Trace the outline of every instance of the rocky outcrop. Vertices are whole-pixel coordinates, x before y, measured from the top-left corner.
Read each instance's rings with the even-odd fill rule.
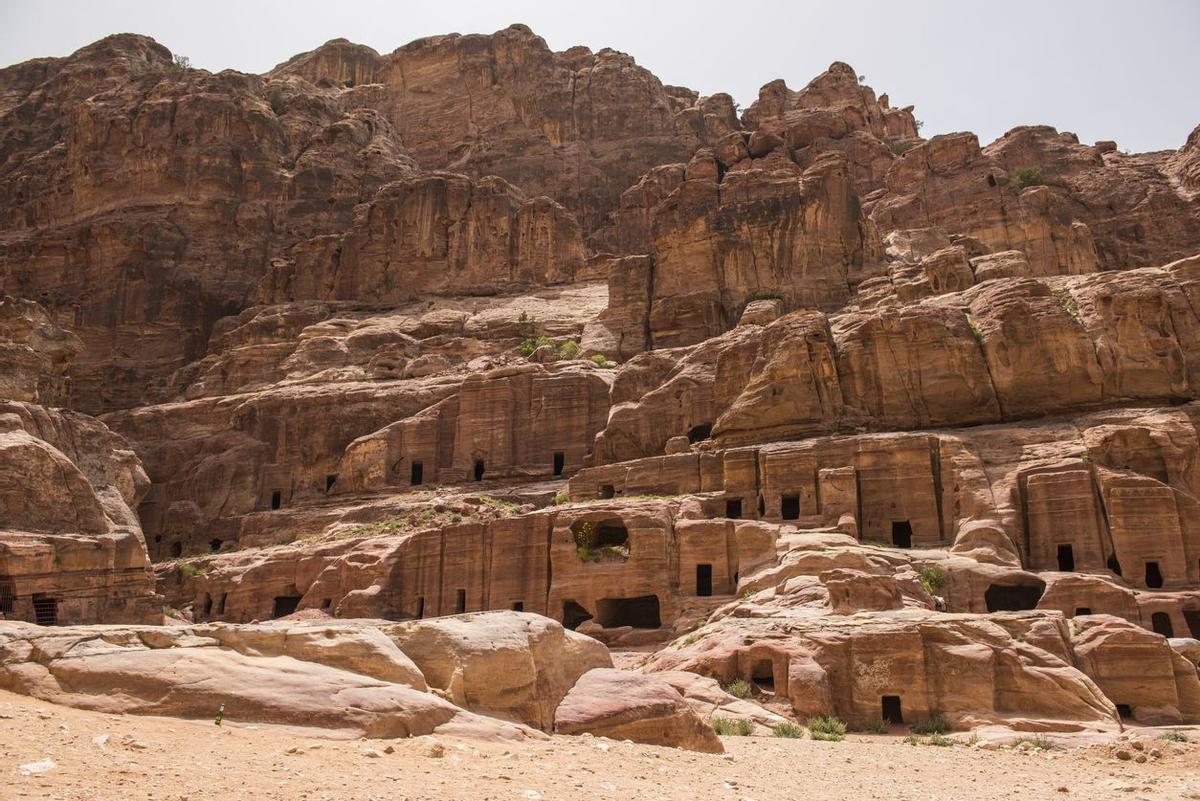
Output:
[[[654,676],[636,674],[610,669],[598,668],[584,674],[565,697],[555,713],[555,732],[561,734],[590,734],[643,743],[667,745],[710,753],[722,753],[724,749],[711,726],[701,720],[680,694],[668,683]]]
[[[148,485],[147,478],[129,443],[97,421],[77,413],[56,411],[13,401],[0,401],[0,546],[0,619],[26,620],[44,625],[117,622],[158,622],[162,619],[161,600],[156,594],[145,544],[135,510]]]
[[[5,296],[0,298],[0,398],[50,405],[60,405],[65,398],[65,374],[70,361],[82,348],[77,337],[55,324],[41,306],[31,301]]]

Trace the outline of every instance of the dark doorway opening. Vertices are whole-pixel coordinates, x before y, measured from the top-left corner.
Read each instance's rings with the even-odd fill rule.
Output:
[[[628,544],[628,530],[621,521],[605,521],[596,525],[593,530],[593,540],[590,544],[594,547],[608,547],[623,546]]]
[[[482,481],[485,471],[485,462],[481,459],[476,459],[474,465],[473,475],[475,481]]]
[[[282,498],[282,494],[281,490],[273,490],[271,498],[271,510],[278,510],[281,506]]]
[[[419,485],[423,483],[423,463],[419,461],[416,461],[411,464],[410,471],[410,485]]]
[[[704,423],[693,426],[689,431],[688,436],[689,443],[694,444],[709,439],[712,431],[712,423]]]
[[[207,619],[211,616],[213,609],[213,601],[210,595],[206,593],[204,596],[204,600],[202,606],[202,617]]]
[[[1122,571],[1120,563],[1115,554],[1109,556],[1106,563],[1107,568],[1113,573],[1118,576],[1122,576]]]
[[[1200,639],[1200,610],[1184,610],[1183,615],[1188,627],[1191,637]]]
[[[58,619],[58,599],[54,597],[39,593],[32,596],[32,602],[35,618],[35,624],[42,626],[53,626],[57,625]]]
[[[606,484],[600,487],[599,497],[602,499],[610,499],[614,498],[615,492],[614,485]]]
[[[592,619],[593,617],[586,609],[576,602],[572,600],[568,600],[563,603],[562,625],[569,630],[574,630],[584,622]]]
[[[326,598],[322,600],[321,607],[322,610],[330,610],[332,606],[333,598]]]
[[[738,499],[727,499],[725,503],[725,517],[732,519],[740,519],[742,515],[742,501],[739,497]]]
[[[0,615],[7,616],[13,614],[15,606],[15,590],[11,578],[4,577],[0,579]]]
[[[553,457],[553,475],[557,476],[562,475],[565,465],[565,456],[563,452],[554,452]]]
[[[1091,615],[1093,610],[1089,607],[1080,607],[1075,609],[1074,616],[1079,617],[1077,616]]]
[[[325,481],[325,489],[327,493],[332,490],[339,475],[335,474],[327,474]]]
[[[891,725],[901,725],[904,723],[901,697],[893,695],[886,695],[881,697],[881,719]]]
[[[466,611],[466,589],[458,589],[456,593],[455,612],[456,614],[460,614]]]
[[[1149,561],[1145,563],[1145,583],[1148,588],[1161,588],[1163,585],[1163,579],[1158,562],[1151,562]]]
[[[911,548],[913,532],[910,522],[907,519],[902,521],[893,521],[891,525],[891,537],[893,545],[900,548]]]
[[[762,659],[755,663],[752,673],[752,681],[759,690],[768,694],[775,694],[774,666],[772,660],[768,659]]]
[[[783,495],[780,501],[780,514],[782,519],[787,520],[794,520],[800,518],[800,500],[798,495]]]
[[[425,597],[421,596],[417,598],[415,615],[416,619],[423,619],[424,615],[425,601]]]
[[[1065,572],[1073,572],[1075,569],[1075,564],[1072,545],[1066,544],[1057,546],[1057,558],[1058,570]]]
[[[597,606],[597,620],[604,628],[614,628],[626,626],[642,629],[656,629],[661,627],[659,601],[656,594],[629,598],[609,598],[599,600]]]
[[[291,595],[287,596],[278,596],[274,598],[273,611],[272,618],[280,618],[292,614],[297,611],[302,596],[296,595]]]
[[[1040,581],[1036,584],[1014,585],[1007,586],[992,584],[985,592],[985,603],[989,612],[1006,611],[1022,611],[1035,609],[1045,590],[1045,583]]]
[[[1130,705],[1126,704],[1116,704],[1116,708],[1119,716],[1122,719],[1129,719],[1133,717],[1133,714]]]
[[[223,543],[223,541],[219,538],[215,538],[210,541],[209,545],[210,547],[210,552],[215,553],[219,551]]]
[[[522,612],[524,610],[524,606],[523,601],[514,601],[510,607],[512,611]]]
[[[712,577],[713,573],[711,564],[696,564],[696,595],[703,597],[711,596],[713,592]]]
[[[758,515],[761,519],[761,517],[765,516],[765,500],[763,496],[759,495],[758,499],[757,508]]]
[[[1168,638],[1174,637],[1172,622],[1168,613],[1162,612],[1152,613],[1151,620],[1151,627],[1154,632]]]
[[[177,558],[181,556],[183,551],[183,547],[181,542],[176,541],[172,544],[170,549],[172,557]]]
[[[220,596],[216,606],[216,613],[219,617],[225,613],[227,593],[222,593]]]

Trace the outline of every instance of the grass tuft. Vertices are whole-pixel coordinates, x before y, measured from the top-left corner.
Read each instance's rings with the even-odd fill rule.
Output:
[[[746,698],[750,696],[752,689],[751,684],[743,679],[737,679],[723,688],[728,694],[738,698]]]
[[[929,718],[916,722],[910,726],[910,731],[914,734],[919,735],[944,734],[949,728],[943,716],[939,714],[935,714]]]
[[[840,741],[844,739],[846,731],[846,724],[834,716],[816,716],[808,719],[807,723],[813,740],[832,741]]]
[[[777,725],[774,729],[774,736],[779,738],[796,739],[802,738],[803,734],[803,727],[793,723],[785,722]]]
[[[718,735],[727,736],[749,736],[753,734],[754,728],[754,724],[752,720],[743,718],[733,718],[719,717],[712,720],[712,726]]]

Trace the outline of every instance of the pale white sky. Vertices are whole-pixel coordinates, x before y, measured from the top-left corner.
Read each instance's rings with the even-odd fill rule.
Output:
[[[449,32],[493,32],[513,22],[526,23],[558,51],[576,44],[627,51],[667,83],[686,85],[705,94],[726,90],[744,106],[753,101],[761,85],[780,76],[796,89],[836,60],[849,62],[879,92],[889,92],[894,105],[914,104],[925,135],[972,129],[985,144],[1017,124],[1044,123],[1077,133],[1083,142],[1114,138],[1121,148],[1135,151],[1178,148],[1200,120],[1200,0],[857,0],[853,2],[689,0],[591,0],[587,2],[511,0],[435,0],[376,2],[352,0],[191,0],[0,0],[0,66],[39,56],[61,56],[112,32],[136,32],[150,35],[200,68],[259,72],[332,38],[343,37],[386,53],[418,37]]]

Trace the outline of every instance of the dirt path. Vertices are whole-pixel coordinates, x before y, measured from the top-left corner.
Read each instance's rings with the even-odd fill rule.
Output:
[[[593,738],[557,738],[524,744],[481,743],[434,736],[396,741],[329,740],[287,730],[93,713],[59,707],[0,690],[0,800],[20,799],[197,801],[203,799],[306,801],[392,801],[426,799],[549,801],[560,799],[765,801],[769,799],[927,801],[998,799],[1200,799],[1200,743],[1181,745],[1150,740],[1133,756],[1158,748],[1162,758],[1141,763],[1116,760],[1114,745],[1041,752],[905,745],[900,737],[850,736],[841,744],[768,738],[725,738],[727,755],[705,755]],[[19,766],[50,759],[57,765],[43,774],[22,775]]]

